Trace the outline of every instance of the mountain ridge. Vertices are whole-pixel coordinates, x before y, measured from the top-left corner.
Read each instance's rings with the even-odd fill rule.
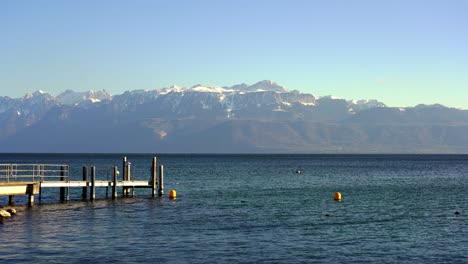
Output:
[[[195,85],[190,87],[173,86],[154,90],[135,90],[112,96],[106,90],[81,92],[67,90],[56,96],[40,91],[29,93],[20,98],[0,97],[0,152],[119,152],[256,153],[453,153],[468,153],[468,111],[437,105],[418,105],[414,107],[389,107],[376,99],[347,100],[329,96],[316,96],[295,90],[291,91],[273,81],[265,80],[252,85],[242,84],[228,87]]]

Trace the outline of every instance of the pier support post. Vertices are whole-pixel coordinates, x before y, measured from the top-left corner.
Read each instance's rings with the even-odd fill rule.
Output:
[[[157,158],[155,157],[153,157],[151,172],[152,182],[152,197],[154,197],[156,196],[157,188]]]
[[[114,166],[113,171],[113,175],[112,192],[112,199],[115,199],[117,196],[117,177],[118,173],[117,166]]]
[[[60,201],[65,201],[65,187],[60,187]],[[60,181],[65,181],[65,167],[63,166],[61,166],[60,175]]]
[[[159,168],[159,191],[158,189],[159,196],[162,196],[164,193],[164,169],[163,165],[160,165]]]
[[[95,182],[96,172],[96,168],[97,167],[93,166],[91,168],[91,183],[90,196],[90,200],[95,200]]]
[[[29,193],[28,196],[28,206],[33,206],[34,204],[34,195],[31,193]]]
[[[123,181],[127,181],[128,179],[128,166],[127,168],[128,161],[126,156],[124,156],[122,160],[122,177]],[[128,191],[127,187],[123,186],[122,188],[123,196],[128,196]]]
[[[42,199],[42,182],[41,180],[39,187],[39,200],[41,203]]]
[[[8,204],[9,206],[13,206],[15,204],[14,199],[14,195],[9,195],[9,200]]]
[[[127,162],[127,181],[131,181],[131,163],[129,162]],[[134,196],[135,188],[133,187],[127,187],[127,196],[135,197]]]
[[[28,196],[28,206],[30,206],[30,207],[34,205],[34,201],[35,185],[33,184],[28,184],[26,190],[26,192]]]
[[[125,173],[124,177],[125,177],[124,181],[130,181],[131,174],[130,176],[130,173],[131,169],[130,165],[131,166],[130,162],[127,161],[125,167]],[[123,197],[127,197],[131,196],[131,193],[133,193],[133,188],[127,186],[123,186]],[[133,197],[133,194],[132,195]]]
[[[85,200],[87,199],[87,189],[88,181],[87,183],[88,179],[88,168],[87,166],[83,166],[83,181],[86,182],[86,186],[82,188],[82,199]]]

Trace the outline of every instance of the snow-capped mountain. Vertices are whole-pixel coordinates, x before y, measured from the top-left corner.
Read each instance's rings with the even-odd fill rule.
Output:
[[[172,86],[154,90],[135,90],[112,96],[104,90],[100,91],[76,92],[68,90],[55,97],[43,91],[30,92],[21,98],[0,97],[0,151],[109,152],[265,152],[337,152],[341,153],[358,152],[426,152],[468,153],[468,111],[449,108],[440,105],[399,108],[388,107],[383,103],[376,100],[349,100],[328,96],[319,96],[288,89],[272,81],[261,81],[252,85],[242,84],[231,86],[208,86],[199,84],[190,87]]]
[[[279,86],[276,82],[269,80],[265,80],[244,88],[240,87],[238,88],[241,88],[241,91],[250,92],[255,92],[270,91],[274,92],[283,93],[288,92],[288,89],[280,85]]]
[[[76,92],[72,90],[67,90],[57,96],[58,101],[63,104],[66,105],[78,105],[84,103],[96,103],[101,102],[107,100],[111,100],[112,96],[105,90],[95,91],[91,90],[86,92]]]
[[[172,118],[206,118],[210,117],[219,118],[307,118],[313,116],[319,120],[328,120],[327,114],[332,113],[337,119],[336,112],[343,113],[342,119],[361,110],[377,107],[386,107],[383,103],[373,100],[348,101],[331,97],[317,97],[313,95],[296,91],[291,91],[273,81],[265,80],[252,85],[242,84],[229,87],[196,85],[189,87],[174,86],[162,88],[158,90],[140,90],[128,91],[119,95],[111,96],[106,90],[96,91],[78,92],[67,90],[55,97],[43,91],[38,91],[26,94],[23,98],[15,99],[7,97],[0,97],[0,113],[11,109],[24,114],[43,112],[55,106],[67,106],[81,108],[87,108],[91,103],[95,107],[103,106],[110,107],[117,113],[129,111],[151,111],[150,114],[161,115]],[[42,108],[39,112],[36,108]]]
[[[375,100],[348,101],[331,97],[316,97],[310,94],[289,90],[272,81],[262,81],[251,85],[242,84],[227,87],[195,85],[191,87],[170,86],[157,90],[147,91],[143,90],[129,91],[121,95],[116,95],[110,103],[114,110],[121,112],[130,111],[140,111],[142,115],[149,112],[160,117],[169,118],[202,118],[253,119],[257,118],[266,119],[299,119],[312,118],[317,121],[340,119],[344,119],[360,110],[385,105]]]

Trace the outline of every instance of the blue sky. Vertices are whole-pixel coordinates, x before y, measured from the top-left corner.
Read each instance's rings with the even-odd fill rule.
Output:
[[[408,0],[376,1],[342,0],[312,1],[259,1],[249,0],[223,1],[219,0],[127,1],[35,1],[5,0],[0,2],[0,95],[19,97],[30,91],[41,89],[56,94],[68,88],[78,91],[106,89],[113,94],[136,89],[156,89],[174,84],[188,86],[198,84],[227,86],[242,83],[252,84],[260,80],[271,79],[288,88],[318,95],[332,95],[348,99],[376,98],[391,106],[411,106],[421,103],[441,103],[448,106],[468,109],[468,1],[461,0],[431,1]]]

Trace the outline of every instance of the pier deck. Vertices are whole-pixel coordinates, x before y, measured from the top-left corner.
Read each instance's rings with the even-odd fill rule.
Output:
[[[157,158],[153,158],[150,180],[131,180],[130,164],[124,156],[123,163],[123,171],[122,180],[117,179],[120,173],[115,165],[111,168],[112,180],[96,180],[96,167],[92,166],[90,179],[88,179],[88,167],[83,166],[83,180],[72,180],[80,177],[69,177],[69,165],[43,164],[0,164],[0,196],[9,196],[9,205],[14,204],[14,195],[29,195],[29,205],[34,205],[34,195],[39,195],[39,200],[41,200],[42,194],[42,188],[60,188],[60,201],[69,200],[69,188],[82,188],[82,198],[87,199],[89,190],[89,196],[90,200],[95,200],[95,188],[100,187],[112,188],[112,198],[117,198],[117,188],[121,187],[123,197],[129,197],[134,195],[134,188],[150,188],[154,198],[157,190],[160,196],[164,193],[163,189],[163,176],[164,172],[162,164],[159,167],[159,180],[157,176],[156,164]]]
[[[91,187],[92,183],[88,181],[48,181],[40,183],[40,188],[51,188],[64,187],[68,188],[73,187]],[[147,188],[151,188],[152,186],[151,182],[147,181],[135,180],[131,181],[116,181],[116,187],[126,187]],[[113,187],[113,182],[105,180],[98,180],[94,182],[96,187]],[[1,183],[0,186],[1,188]]]

